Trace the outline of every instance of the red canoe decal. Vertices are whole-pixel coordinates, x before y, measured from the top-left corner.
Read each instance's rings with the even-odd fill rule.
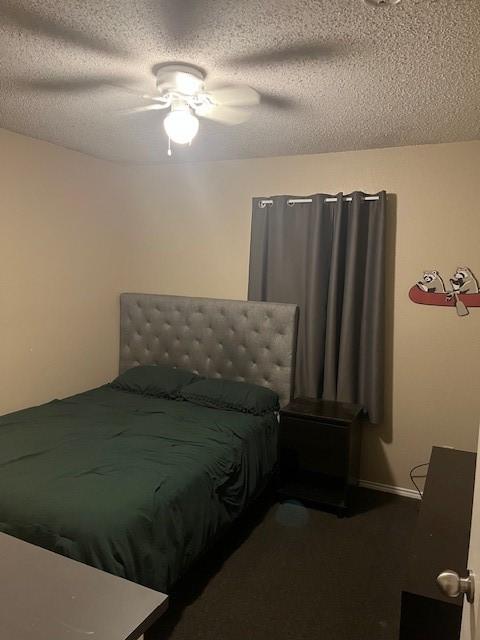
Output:
[[[445,306],[454,307],[456,303],[455,298],[447,293],[432,293],[426,292],[416,285],[414,285],[409,292],[409,297],[413,303],[438,306]],[[462,294],[458,295],[459,300],[463,302],[466,307],[480,307],[480,293],[476,294]]]

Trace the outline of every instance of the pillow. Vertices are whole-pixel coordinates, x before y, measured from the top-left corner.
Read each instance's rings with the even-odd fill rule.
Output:
[[[277,394],[268,388],[249,383],[215,378],[216,379],[201,379],[183,387],[181,394],[184,399],[197,404],[217,408],[238,411],[258,415],[262,415],[279,409],[279,399]]]
[[[192,372],[180,368],[176,368],[166,365],[141,365],[129,369],[120,375],[111,383],[111,387],[121,390],[145,395],[175,399],[180,397],[180,391],[182,387],[201,378]]]

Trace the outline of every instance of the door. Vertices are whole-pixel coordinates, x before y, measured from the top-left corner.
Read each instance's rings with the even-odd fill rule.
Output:
[[[470,579],[473,580],[476,591],[473,595],[473,602],[469,603],[465,597],[462,616],[461,640],[480,640],[480,530],[480,432],[477,444],[477,456],[474,495],[473,502],[471,531],[469,549],[468,566],[471,573]]]

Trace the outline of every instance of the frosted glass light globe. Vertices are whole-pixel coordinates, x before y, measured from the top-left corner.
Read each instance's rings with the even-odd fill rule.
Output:
[[[187,144],[191,142],[198,132],[199,126],[199,120],[188,110],[183,109],[171,111],[164,119],[164,127],[167,134],[172,141],[178,144]]]

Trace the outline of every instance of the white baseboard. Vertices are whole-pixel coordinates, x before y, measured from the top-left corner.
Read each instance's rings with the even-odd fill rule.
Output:
[[[420,495],[415,489],[411,489],[378,483],[365,480],[359,480],[358,485],[362,487],[370,489],[389,493],[415,499],[420,499]]]

